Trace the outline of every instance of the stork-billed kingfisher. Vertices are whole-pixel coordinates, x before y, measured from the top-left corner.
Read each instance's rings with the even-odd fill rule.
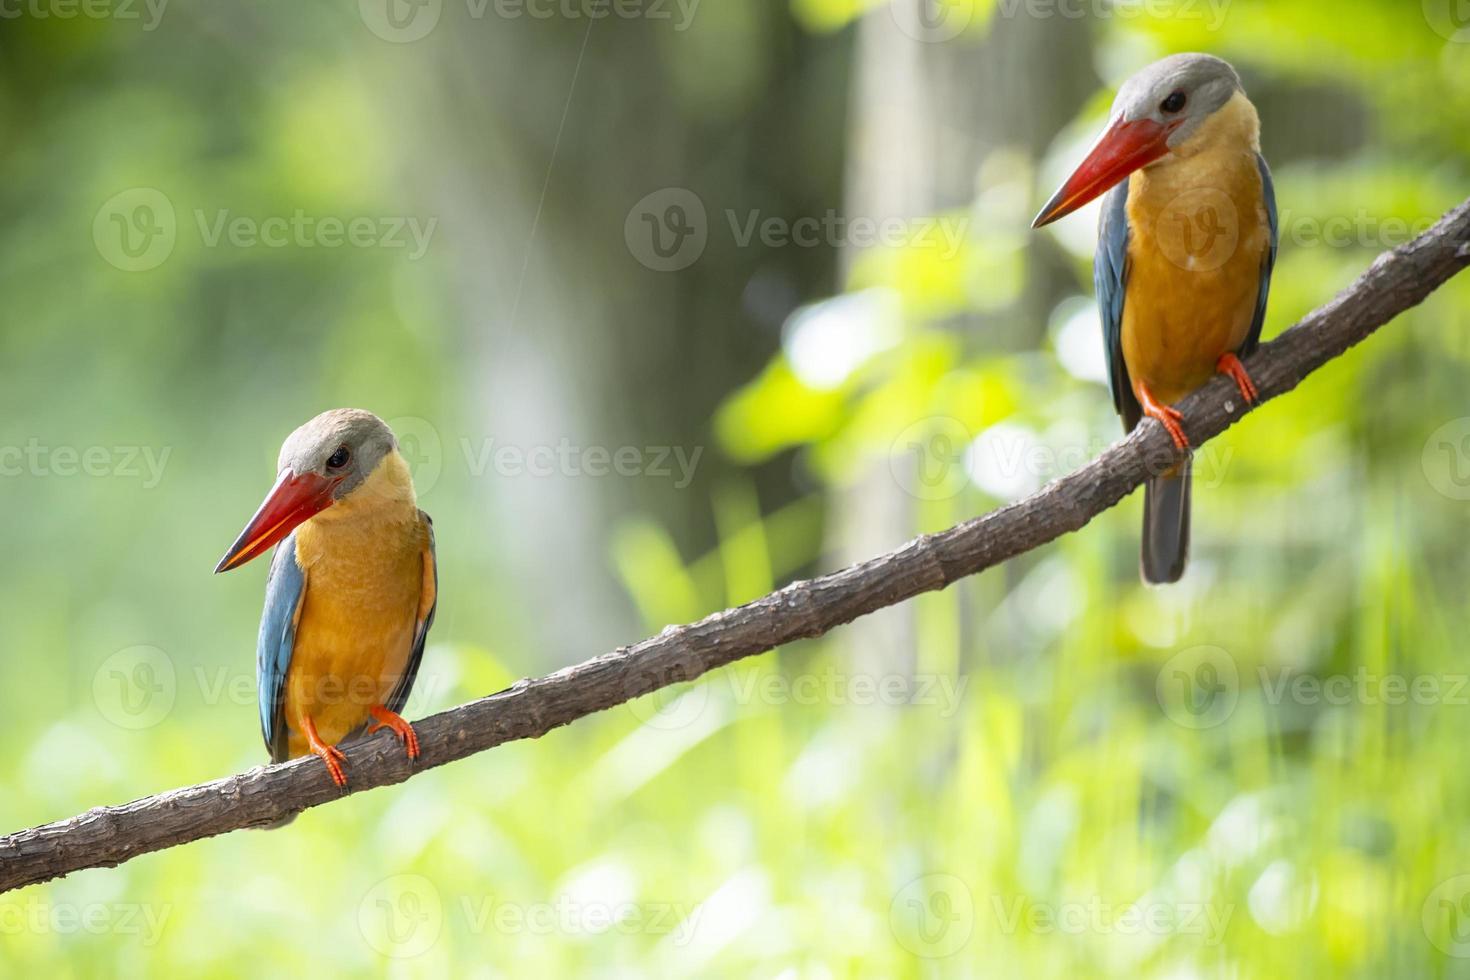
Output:
[[[1149,65],[1124,82],[1113,104],[1108,126],[1086,157],[1036,217],[1032,227],[1042,227],[1104,194],[1093,270],[1113,399],[1127,431],[1145,415],[1159,420],[1181,450],[1189,447],[1180,412],[1170,406],[1220,372],[1231,375],[1247,403],[1257,400],[1257,391],[1241,362],[1259,343],[1278,240],[1276,205],[1270,172],[1260,152],[1258,116],[1231,64],[1208,54],[1178,54]],[[1190,467],[1189,460],[1146,481],[1140,572],[1147,583],[1177,582],[1186,567],[1190,519]]]
[[[277,545],[269,574],[257,649],[258,703],[264,740],[273,762],[312,753],[322,758],[335,785],[346,786],[345,757],[336,744],[359,731],[387,727],[397,734],[411,760],[419,755],[419,741],[411,725],[399,715],[413,685],[436,608],[437,584],[434,539],[430,520],[417,506],[410,470],[388,425],[367,411],[340,408],[317,416],[290,434],[279,451],[277,483],[215,570],[233,570]]]

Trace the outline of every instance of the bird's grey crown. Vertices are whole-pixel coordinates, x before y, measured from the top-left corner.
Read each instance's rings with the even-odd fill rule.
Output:
[[[1196,52],[1169,56],[1145,67],[1127,80],[1120,89],[1112,107],[1112,117],[1131,121],[1146,118],[1162,124],[1183,121],[1169,138],[1169,145],[1175,146],[1187,139],[1204,119],[1227,103],[1236,91],[1243,91],[1239,75],[1227,61],[1211,55]],[[1160,107],[1162,102],[1176,90],[1186,95],[1186,105],[1178,114],[1165,113]]]
[[[360,409],[336,409],[318,415],[294,431],[283,443],[278,461],[278,473],[288,468],[296,474],[315,473],[331,477],[344,477],[332,495],[340,499],[361,484],[386,455],[398,447],[390,427],[374,414]],[[327,461],[344,445],[349,453],[348,463],[339,469],[328,469]]]

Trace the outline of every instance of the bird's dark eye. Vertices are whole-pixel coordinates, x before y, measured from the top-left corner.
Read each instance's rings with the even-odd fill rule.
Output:
[[[350,451],[345,445],[339,447],[328,459],[326,464],[329,469],[340,469],[347,465],[350,459]]]
[[[1160,109],[1166,113],[1175,113],[1183,109],[1186,103],[1186,96],[1184,92],[1180,91],[1174,91],[1161,102]]]

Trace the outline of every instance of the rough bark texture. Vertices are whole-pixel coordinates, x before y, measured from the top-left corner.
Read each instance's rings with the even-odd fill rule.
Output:
[[[1079,528],[1177,459],[1170,439],[1157,423],[1147,422],[1091,462],[1027,498],[942,532],[917,538],[899,549],[813,580],[795,582],[769,595],[686,626],[668,627],[660,635],[417,722],[423,756],[412,766],[391,734],[384,732],[346,746],[353,793],[401,782],[419,771],[456,760],[511,740],[534,738],[571,721],[796,639],[816,637],[861,616],[981,571]],[[308,757],[82,814],[0,838],[0,892],[47,880],[81,869],[116,865],[137,855],[248,827],[262,826],[341,797],[318,758]],[[1470,263],[1470,207],[1467,200],[1415,241],[1381,256],[1347,289],[1260,350],[1246,364],[1264,400],[1277,397],[1411,306]],[[1244,410],[1232,381],[1219,376],[1182,403],[1186,430],[1196,446],[1239,420]]]

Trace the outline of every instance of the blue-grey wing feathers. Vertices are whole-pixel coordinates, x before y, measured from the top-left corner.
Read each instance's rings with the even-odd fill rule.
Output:
[[[287,759],[287,731],[284,719],[284,695],[285,681],[294,646],[296,629],[305,588],[305,575],[297,563],[295,539],[293,534],[282,540],[275,550],[268,579],[257,650],[257,687],[262,736],[274,763]]]
[[[1094,283],[1102,323],[1110,386],[1116,410],[1124,421],[1125,430],[1131,430],[1141,417],[1141,409],[1133,392],[1122,352],[1122,322],[1124,297],[1128,271],[1127,251],[1129,233],[1126,206],[1129,185],[1126,179],[1105,196],[1100,213],[1098,239],[1094,262]]]
[[[403,675],[392,691],[386,707],[397,714],[401,711],[409,695],[421,662],[428,632],[432,625],[437,607],[437,566],[436,549],[432,521],[426,513],[420,511],[419,515],[424,523],[428,540],[425,560],[430,563],[435,585],[435,600],[422,620],[417,624],[411,654]]]
[[[1269,249],[1263,258],[1253,321],[1249,333],[1239,353],[1243,358],[1253,352],[1259,343],[1265,316],[1270,284],[1276,258],[1279,238],[1278,215],[1272,177],[1265,159],[1258,153],[1255,158],[1262,181],[1263,200],[1268,219],[1270,235]]]

